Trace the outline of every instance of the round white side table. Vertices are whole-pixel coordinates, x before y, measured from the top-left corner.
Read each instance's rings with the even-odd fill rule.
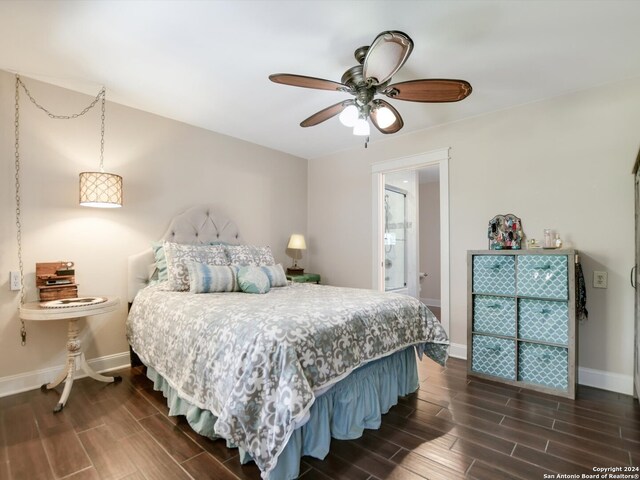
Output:
[[[54,413],[60,412],[64,408],[70,393],[77,369],[82,368],[87,375],[96,380],[109,383],[122,381],[121,376],[104,376],[94,371],[89,365],[81,348],[81,343],[78,336],[80,331],[78,319],[106,313],[116,310],[119,304],[119,299],[111,297],[102,297],[108,300],[99,304],[58,308],[45,308],[40,306],[40,302],[26,303],[20,307],[20,317],[25,320],[36,321],[57,321],[68,320],[67,357],[66,366],[58,376],[50,383],[41,386],[41,390],[53,389],[65,380],[65,385],[59,402],[54,409]]]

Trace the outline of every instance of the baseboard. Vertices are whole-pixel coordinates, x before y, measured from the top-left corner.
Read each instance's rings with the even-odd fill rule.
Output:
[[[578,384],[629,395],[633,395],[633,379],[631,375],[627,375],[591,369],[584,367],[578,367]],[[462,344],[451,343],[449,354],[451,357],[467,360],[467,350],[466,345]]]
[[[66,365],[60,365],[58,366],[0,378],[0,397],[6,396],[22,392],[39,388],[40,386],[53,380],[56,376]],[[105,372],[129,366],[129,351],[88,360],[89,365],[97,372]],[[81,369],[77,374],[75,378],[82,378],[87,376]]]
[[[578,380],[579,384],[601,389],[612,391],[628,395],[633,395],[633,378],[631,375],[627,375],[591,369],[584,367],[578,367]]]
[[[439,299],[425,298],[420,298],[420,301],[426,305],[429,306],[437,307],[441,307],[441,300]]]
[[[467,347],[465,344],[461,344],[451,343],[450,346],[449,352],[449,356],[460,359],[466,360],[467,358]]]

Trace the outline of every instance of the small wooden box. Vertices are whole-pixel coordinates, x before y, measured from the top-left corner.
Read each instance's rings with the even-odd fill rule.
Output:
[[[77,285],[75,282],[75,272],[73,269],[73,262],[64,262],[56,262],[36,263],[36,285],[39,291],[39,295],[40,301],[46,301],[71,298],[75,298],[78,296],[77,291]]]

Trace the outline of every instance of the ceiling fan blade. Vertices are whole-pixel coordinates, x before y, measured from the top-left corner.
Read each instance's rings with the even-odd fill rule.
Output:
[[[413,48],[413,42],[409,36],[402,32],[398,31],[386,31],[378,35],[369,48],[363,62],[363,77],[373,82],[372,85],[380,85],[386,82],[401,68],[408,58]]]
[[[305,127],[314,126],[327,120],[341,113],[346,107],[355,103],[354,100],[345,100],[324,109],[312,115],[300,123],[300,127]]]
[[[390,104],[383,100],[377,99],[373,101],[374,107],[370,113],[370,118],[374,126],[383,134],[389,134],[398,132],[404,125],[402,117],[396,109]],[[389,112],[384,112],[383,108],[388,109],[394,117],[389,116]]]
[[[387,96],[394,99],[407,101],[437,103],[444,102],[454,102],[462,100],[468,96],[472,91],[472,87],[467,81],[452,79],[421,79],[394,84],[387,87],[381,92]]]
[[[270,75],[269,78],[272,82],[293,86],[316,89],[340,91],[348,91],[349,89],[346,85],[328,80],[318,78],[292,74],[279,73]]]

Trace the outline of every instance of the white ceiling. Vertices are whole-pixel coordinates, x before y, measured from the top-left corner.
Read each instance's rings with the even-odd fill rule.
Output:
[[[362,137],[355,137],[334,118],[314,127],[300,128],[299,122],[323,108],[350,96],[344,93],[297,88],[270,83],[270,73],[294,73],[339,81],[344,71],[356,64],[352,53],[357,47],[370,44],[379,32],[393,29],[407,32],[415,42],[413,53],[394,81],[422,78],[459,78],[471,82],[474,92],[464,101],[451,104],[427,104],[391,101],[404,117],[405,127],[398,135],[627,78],[640,76],[640,1],[542,1],[396,1],[239,1],[0,1],[0,68],[93,95],[105,84],[109,100],[310,159],[363,144]],[[369,149],[384,136],[375,130]]]

